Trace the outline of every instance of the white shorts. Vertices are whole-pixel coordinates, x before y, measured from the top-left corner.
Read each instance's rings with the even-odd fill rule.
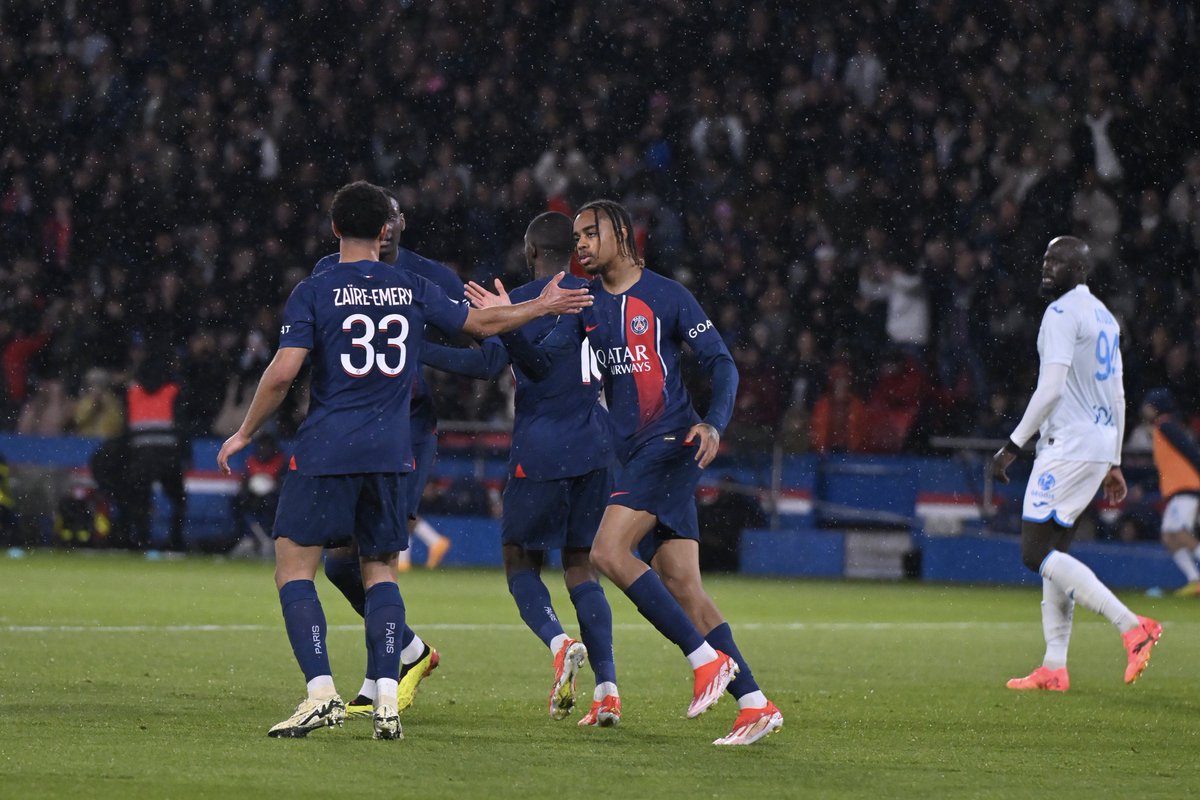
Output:
[[[1198,511],[1200,508],[1200,497],[1189,494],[1180,494],[1171,498],[1164,510],[1162,518],[1161,533],[1163,535],[1174,533],[1193,533]]]
[[[1038,457],[1034,463],[1030,479],[1025,492],[1022,520],[1039,523],[1051,520],[1064,527],[1071,527],[1095,497],[1111,465],[1106,462],[1070,461]]]

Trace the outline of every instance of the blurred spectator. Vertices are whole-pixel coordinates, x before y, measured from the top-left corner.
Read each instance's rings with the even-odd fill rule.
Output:
[[[986,439],[1007,440],[1020,420],[1014,413],[1010,403],[1010,397],[1007,393],[1000,391],[995,391],[990,394],[987,408],[980,417],[972,435]]]
[[[92,368],[85,374],[83,390],[75,401],[72,417],[72,429],[77,435],[107,439],[120,435],[124,426],[123,408],[121,401],[113,390],[111,376],[102,368]]]
[[[14,546],[17,542],[17,518],[14,500],[10,485],[10,468],[4,455],[0,452],[0,545],[7,546]]]
[[[774,434],[774,429],[783,411],[777,372],[765,359],[760,349],[754,346],[736,351],[735,358],[739,373],[739,383],[735,406],[734,421],[726,438],[744,447],[756,449],[769,448]]]
[[[233,554],[240,556],[269,557],[273,552],[271,532],[279,497],[280,485],[287,468],[287,462],[273,435],[264,433],[257,437],[243,469],[239,489],[232,502],[235,531],[232,539],[219,542],[217,546],[222,550],[233,548]]]
[[[1114,259],[1116,240],[1121,228],[1121,215],[1116,200],[1101,184],[1095,170],[1087,169],[1083,181],[1072,199],[1072,218],[1077,226],[1078,235],[1088,244],[1095,262],[1100,265],[1106,264]]]
[[[157,483],[173,507],[169,531],[168,549],[179,552],[185,549],[183,530],[187,500],[184,485],[187,441],[183,436],[178,403],[179,385],[167,377],[169,368],[160,353],[152,353],[141,365],[135,381],[130,384],[126,397],[127,457],[127,501],[123,508],[128,525],[130,545],[137,550],[151,547],[151,531],[153,504],[152,489]]]
[[[981,353],[986,350],[987,287],[980,272],[977,256],[965,243],[959,242],[955,245],[952,267],[936,276],[939,285],[938,358],[941,385],[970,403],[969,410],[973,413],[983,408],[988,389],[987,376]]]
[[[93,482],[79,476],[73,476],[65,491],[58,501],[53,518],[52,527],[55,545],[70,548],[98,548],[108,545],[111,528],[110,511],[106,497],[98,490]]]
[[[1154,388],[1147,393],[1140,409],[1140,418],[1153,425],[1153,457],[1158,476],[1159,490],[1165,504],[1160,529],[1163,544],[1184,576],[1187,584],[1175,594],[1192,597],[1200,596],[1200,542],[1196,535],[1197,516],[1200,511],[1200,449],[1191,435],[1175,418],[1178,409],[1168,389]]]
[[[913,353],[895,349],[883,352],[876,382],[870,393],[866,409],[867,440],[866,449],[875,452],[899,452],[905,448],[920,416],[927,409],[926,399],[930,389],[928,377],[921,366],[921,360]]]
[[[130,482],[128,478],[128,438],[123,434],[102,442],[89,459],[89,466],[97,493],[96,502],[107,507],[110,526],[108,544],[113,547],[130,548],[134,546],[131,537]]]
[[[529,218],[549,207],[568,212],[596,194],[618,198],[635,213],[636,237],[651,266],[693,288],[739,360],[770,376],[788,402],[743,408],[763,429],[795,428],[815,399],[814,383],[840,360],[868,387],[888,347],[907,347],[937,379],[908,444],[919,447],[924,435],[973,431],[997,391],[1012,399],[1027,390],[1024,365],[1006,354],[1031,351],[1043,303],[1035,293],[1045,241],[1061,232],[1084,236],[1100,261],[1095,290],[1122,316],[1130,399],[1160,380],[1140,379],[1140,369],[1159,371],[1176,344],[1190,365],[1199,343],[1200,156],[1194,150],[1197,95],[1182,77],[1195,73],[1198,30],[1189,6],[1134,0],[987,7],[959,1],[909,4],[868,0],[849,15],[841,7],[758,3],[613,2],[597,20],[583,5],[453,3],[372,5],[127,3],[6,4],[0,40],[0,368],[0,428],[16,428],[24,408],[56,392],[74,396],[91,367],[130,376],[154,347],[170,350],[191,436],[225,432],[248,398],[242,350],[273,350],[282,302],[319,256],[335,249],[325,212],[333,189],[358,176],[395,186],[410,223],[409,245],[479,281],[521,276],[520,240]],[[445,419],[503,420],[506,392],[437,379]],[[43,327],[56,297],[69,301],[65,331]],[[59,427],[35,410],[25,414],[27,430]],[[291,399],[279,423],[283,436],[302,412]],[[365,106],[336,91],[346,84],[362,87]],[[1168,331],[1165,348],[1150,340],[1159,324]],[[293,43],[322,41],[319,57]]]
[[[700,545],[700,568],[705,572],[738,572],[740,568],[740,542],[744,530],[766,526],[766,518],[756,497],[752,494],[753,488],[740,485],[730,475],[723,475],[718,479],[715,495],[702,498],[698,506],[699,523],[701,532]]]
[[[835,453],[862,452],[866,447],[868,440],[868,413],[866,404],[852,389],[850,368],[842,363],[838,363],[829,369],[827,390],[816,400],[811,417],[811,447],[814,452],[822,454]]]
[[[885,331],[888,339],[892,345],[906,348],[923,358],[929,339],[930,318],[928,298],[922,276],[914,271],[908,271],[883,259],[871,261],[868,271],[860,279],[859,291],[867,301],[886,301]]]
[[[1190,232],[1194,246],[1200,250],[1200,151],[1189,156],[1182,179],[1171,188],[1167,204],[1167,211],[1172,221],[1185,231]]]

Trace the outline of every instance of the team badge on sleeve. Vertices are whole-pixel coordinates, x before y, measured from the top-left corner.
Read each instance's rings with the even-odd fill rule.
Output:
[[[630,330],[636,335],[642,335],[647,331],[649,326],[647,318],[642,315],[637,315],[632,318],[630,322]]]

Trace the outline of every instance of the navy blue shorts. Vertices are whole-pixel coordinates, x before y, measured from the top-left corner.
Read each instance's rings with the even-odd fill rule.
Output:
[[[408,546],[407,520],[404,507],[406,475],[399,473],[377,473],[319,476],[308,476],[289,470],[283,480],[272,534],[273,538],[286,538],[302,546],[340,547],[355,542],[361,555],[377,556],[400,551]]]
[[[423,430],[419,431],[414,428],[411,444],[414,462],[414,470],[406,475],[406,507],[408,516],[413,519],[417,517],[424,490],[436,460],[438,442],[436,433]]]
[[[544,481],[510,477],[503,492],[502,539],[503,544],[517,545],[529,551],[541,551],[566,548],[591,549],[612,486],[610,469],[601,468],[580,476]]]
[[[696,459],[697,446],[681,444],[686,434],[682,433],[675,437],[658,437],[639,447],[617,471],[612,492],[608,504],[649,512],[657,517],[658,524],[652,536],[660,540],[675,538],[699,539],[699,534],[695,496],[702,472]]]

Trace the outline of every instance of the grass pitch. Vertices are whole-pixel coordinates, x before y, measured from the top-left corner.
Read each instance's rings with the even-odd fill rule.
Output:
[[[710,741],[726,733],[736,711],[730,697],[698,720],[685,720],[691,673],[679,652],[649,627],[610,585],[624,717],[618,729],[584,729],[546,717],[552,658],[520,623],[499,572],[456,570],[405,575],[401,582],[412,625],[443,654],[442,667],[425,682],[414,706],[403,715],[404,741],[375,742],[369,722],[356,720],[301,740],[269,740],[266,728],[289,715],[305,689],[284,634],[269,565],[203,559],[155,562],[121,554],[38,553],[0,565],[0,798],[130,798],[407,796],[420,798],[679,797],[1088,797],[1130,793],[1141,798],[1195,796],[1200,789],[1199,603],[1123,594],[1133,609],[1165,621],[1165,636],[1143,678],[1132,688],[1121,683],[1125,656],[1115,629],[1079,608],[1071,651],[1072,689],[1067,695],[1018,694],[1004,689],[1004,681],[1040,663],[1039,591],[1010,589],[713,578],[708,581],[760,683],[785,714],[785,729],[751,748],[715,748]],[[317,580],[332,630],[329,639],[335,679],[348,700],[360,682],[364,648],[357,618],[323,577]],[[559,579],[550,575],[556,607],[573,631],[573,613]],[[592,674],[584,668],[580,702],[586,707]]]

